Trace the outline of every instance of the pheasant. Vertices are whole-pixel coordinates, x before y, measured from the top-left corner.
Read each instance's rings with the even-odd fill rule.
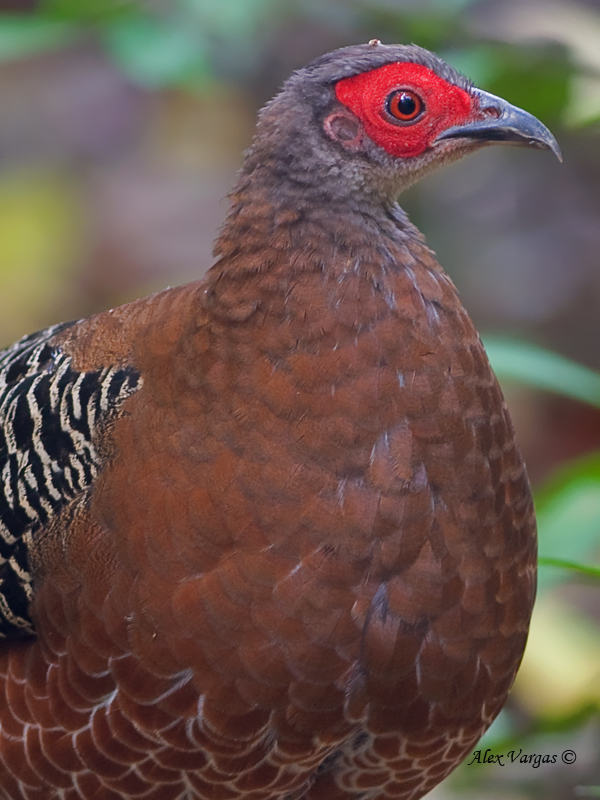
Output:
[[[550,133],[535,117],[476,87],[436,56],[416,46],[383,45],[377,40],[326,54],[294,73],[264,109],[231,199],[231,211],[215,247],[216,262],[205,279],[25,337],[0,355],[0,795],[3,800],[117,800],[121,798],[231,800],[414,800],[423,796],[460,762],[502,708],[523,653],[535,590],[535,518],[528,480],[506,405],[476,332],[451,282],[396,202],[397,194],[431,170],[495,142],[560,150]]]

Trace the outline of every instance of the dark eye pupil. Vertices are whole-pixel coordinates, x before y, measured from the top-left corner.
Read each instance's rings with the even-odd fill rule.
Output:
[[[404,116],[410,116],[414,114],[417,108],[416,100],[410,95],[406,93],[402,93],[399,97],[397,101],[397,109],[400,114]]]
[[[390,95],[387,100],[386,108],[389,115],[402,122],[411,122],[417,119],[421,114],[423,107],[422,100],[414,92],[407,90],[397,90]]]

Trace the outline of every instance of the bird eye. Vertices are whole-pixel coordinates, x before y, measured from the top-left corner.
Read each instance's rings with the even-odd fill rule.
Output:
[[[411,122],[417,119],[423,111],[424,106],[420,97],[413,92],[408,90],[397,90],[388,97],[386,103],[386,111],[395,119],[404,122]]]

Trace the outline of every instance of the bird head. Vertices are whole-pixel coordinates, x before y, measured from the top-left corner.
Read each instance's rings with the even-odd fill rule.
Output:
[[[470,81],[435,55],[417,46],[383,45],[376,39],[368,44],[343,48],[320,57],[292,75],[278,95],[260,113],[257,142],[267,142],[279,165],[278,178],[286,171],[298,186],[313,184],[318,190],[336,196],[339,192],[396,195],[432,169],[455,160],[486,145],[501,143],[549,149],[561,158],[559,146],[549,130],[532,115],[500,98],[474,87]],[[258,147],[262,159],[270,160],[264,148]]]

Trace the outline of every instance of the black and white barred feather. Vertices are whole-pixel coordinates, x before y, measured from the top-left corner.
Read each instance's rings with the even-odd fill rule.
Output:
[[[29,570],[28,551],[37,531],[59,512],[64,505],[87,489],[97,474],[100,463],[97,447],[97,433],[117,412],[123,401],[141,386],[139,373],[130,368],[109,368],[81,373],[72,368],[72,359],[53,342],[54,337],[74,323],[63,323],[23,338],[0,354],[0,637],[34,633],[28,609],[32,593],[32,578]]]

